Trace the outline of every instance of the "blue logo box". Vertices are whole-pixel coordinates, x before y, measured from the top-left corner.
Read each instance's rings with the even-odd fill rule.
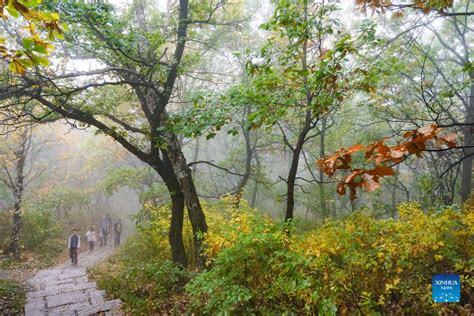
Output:
[[[437,274],[432,276],[432,298],[434,302],[444,303],[449,302],[460,302],[460,290],[461,288],[459,275],[455,274]]]

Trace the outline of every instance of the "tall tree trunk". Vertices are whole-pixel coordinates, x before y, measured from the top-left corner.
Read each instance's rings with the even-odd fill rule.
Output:
[[[240,202],[244,189],[247,184],[250,177],[251,171],[251,166],[253,151],[251,146],[250,131],[242,125],[243,137],[244,135],[246,153],[245,166],[245,171],[243,176],[240,181],[235,193],[236,201],[236,205],[238,209]]]
[[[292,158],[288,175],[287,182],[287,205],[285,217],[285,221],[290,221],[294,218],[295,196],[295,190],[296,178],[298,170],[299,160],[304,142],[307,132],[306,127],[299,136],[298,141],[292,152]]]
[[[327,207],[325,198],[324,185],[324,173],[320,167],[319,174],[319,181],[320,179],[319,188],[320,202],[321,212],[323,216],[323,218],[327,218],[328,216]],[[323,118],[321,123],[320,140],[320,159],[324,159],[325,145],[325,133],[327,121],[326,118]]]
[[[10,244],[8,252],[13,253],[14,259],[20,259],[20,241],[22,224],[21,215],[22,193],[23,189],[19,189],[15,194],[15,199],[13,219],[13,225]]]
[[[472,189],[472,176],[473,160],[474,148],[468,148],[464,150],[465,154],[465,157],[462,163],[461,186],[461,198],[464,203],[469,197],[471,193]],[[474,84],[471,84],[470,94],[469,101],[469,106],[466,112],[466,116],[465,123],[470,124],[470,126],[466,126],[464,133],[464,146],[474,146]],[[474,81],[474,71],[469,72],[470,79]]]
[[[253,208],[255,207],[256,202],[258,194],[258,182],[255,181],[254,189],[253,190],[251,199],[250,203],[250,207]]]
[[[391,218],[395,219],[396,209],[396,201],[397,189],[395,185],[395,183],[392,187],[391,194],[391,204],[390,209],[391,207]]]
[[[182,265],[183,267],[187,267],[188,263],[185,251],[182,232],[183,230],[184,204],[184,195],[181,189],[180,184],[175,174],[174,174],[172,165],[166,154],[164,154],[162,162],[157,164],[155,169],[163,180],[168,190],[172,202],[170,230],[169,233],[169,241],[172,254],[173,262]]]
[[[396,185],[395,185],[398,180],[398,176],[400,171],[400,165],[399,163],[396,167],[396,171],[395,173],[394,180],[393,178],[394,183],[392,187],[391,194],[391,216],[394,220],[396,218],[397,210],[397,189]]]
[[[201,233],[205,233],[208,229],[204,214],[194,184],[191,170],[187,164],[177,136],[173,132],[164,130],[162,134],[167,146],[166,151],[175,173],[180,184],[181,190],[183,192],[186,206],[188,210],[188,215],[192,226],[195,249],[195,254],[197,262],[199,268],[204,268],[205,262],[202,252],[202,248]],[[166,80],[164,84],[162,95],[158,97],[158,105],[153,113],[151,125],[153,134],[157,130],[155,124],[164,123],[160,126],[166,126],[167,114],[166,109],[172,94],[177,76],[178,78],[180,62],[185,50],[187,36],[189,0],[179,0],[179,21],[177,31],[177,38],[175,50],[173,55],[174,61],[170,66]]]
[[[22,197],[24,189],[24,169],[26,161],[27,150],[28,136],[28,132],[26,128],[23,133],[22,132],[18,149],[15,155],[17,159],[16,170],[16,177],[13,192],[14,190],[14,204],[13,225],[10,244],[8,248],[8,253],[12,253],[15,259],[20,259],[20,241],[22,225],[21,212],[22,201]]]
[[[183,240],[183,230],[184,208],[184,197],[183,193],[179,191],[175,193],[171,193],[172,208],[172,212],[169,235],[169,241],[172,253],[173,262],[180,264],[184,267],[187,267],[188,263],[185,251]]]
[[[200,140],[199,135],[197,138],[196,136],[196,141],[194,153],[193,162],[198,161],[200,148]],[[197,164],[194,164],[192,167],[192,172],[193,176],[194,176],[197,170]]]
[[[297,142],[294,148],[292,148],[292,159],[287,180],[287,207],[285,217],[285,221],[291,221],[294,216],[294,211],[295,201],[294,197],[295,193],[296,176],[297,176],[299,160],[306,137],[311,128],[312,112],[310,109],[313,97],[309,88],[307,75],[303,75],[303,79],[306,98],[306,105],[307,109],[305,115],[305,121],[303,127],[299,133]],[[308,45],[308,41],[306,38],[303,43],[303,48],[301,60],[302,65],[302,69],[305,73],[308,69],[307,64]],[[307,22],[308,18],[308,3],[304,2],[304,22]]]
[[[259,184],[256,180],[255,182],[254,189],[253,191],[251,200],[250,205],[251,208],[254,208],[255,206],[258,194],[258,190]],[[260,173],[260,161],[258,155],[258,154],[255,150],[254,155],[257,167],[257,180]]]
[[[166,130],[163,135],[166,141],[167,147],[167,153],[180,184],[181,189],[184,194],[185,203],[188,210],[188,215],[192,226],[195,249],[195,254],[198,266],[201,269],[205,267],[205,259],[202,252],[202,246],[203,247],[200,234],[207,232],[208,229],[204,213],[201,206],[193,180],[191,171],[187,163],[177,138],[175,134]]]
[[[296,148],[292,155],[292,159],[288,176],[287,181],[287,205],[285,217],[285,221],[290,221],[293,219],[294,215],[294,203],[295,205],[294,196],[295,192],[294,188],[296,180],[296,177],[298,166],[299,153],[296,153]]]

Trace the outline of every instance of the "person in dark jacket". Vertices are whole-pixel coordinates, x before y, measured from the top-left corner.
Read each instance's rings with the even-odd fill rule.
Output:
[[[107,223],[108,231],[107,230],[108,234],[111,234],[111,231],[113,227],[112,226],[112,218],[111,220],[109,213],[108,215],[107,213],[106,218]]]
[[[122,226],[121,219],[117,219],[119,220],[114,224],[114,234],[115,240],[114,245],[116,246],[120,245],[120,239],[123,228]]]
[[[80,237],[78,233],[77,235],[77,229],[73,229],[71,234],[68,240],[68,246],[70,254],[71,262],[73,265],[77,265],[78,251],[80,247]]]

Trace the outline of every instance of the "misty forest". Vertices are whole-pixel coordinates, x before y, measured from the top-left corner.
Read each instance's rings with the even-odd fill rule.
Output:
[[[0,315],[470,315],[474,314],[474,208],[473,181],[474,131],[474,1],[467,0],[118,0],[100,1],[0,0]]]

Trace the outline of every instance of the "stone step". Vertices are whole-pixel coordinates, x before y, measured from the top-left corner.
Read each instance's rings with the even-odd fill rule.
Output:
[[[119,300],[110,300],[112,301],[107,301],[102,304],[86,306],[82,308],[78,308],[76,311],[78,316],[87,316],[95,314],[102,312],[106,312],[113,313],[110,315],[123,315],[120,310],[121,305],[121,301]]]
[[[27,282],[31,288],[27,293],[27,303],[25,306],[25,316],[80,315],[94,315],[98,313],[114,316],[123,314],[120,309],[121,305],[121,300],[104,300],[105,292],[97,288],[96,282],[90,282],[87,276],[85,266],[72,266],[66,263],[53,269],[44,270],[40,271]],[[112,249],[104,249],[103,253],[91,253],[86,258],[90,264],[101,260],[111,253]]]

